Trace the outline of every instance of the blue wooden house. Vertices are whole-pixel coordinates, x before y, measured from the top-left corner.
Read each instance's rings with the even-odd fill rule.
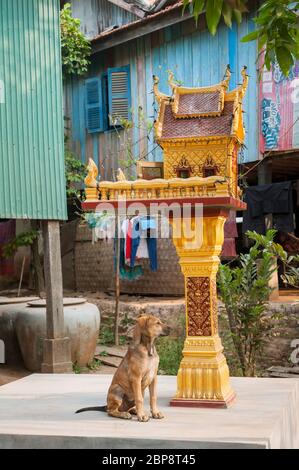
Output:
[[[230,64],[232,74],[230,86],[233,90],[240,81],[240,72],[243,65],[247,65],[250,81],[244,104],[245,113],[244,118],[246,130],[246,147],[240,158],[249,163],[259,158],[258,139],[258,96],[257,57],[256,42],[240,43],[241,38],[254,29],[253,17],[255,13],[255,7],[244,17],[241,25],[234,24],[231,30],[222,23],[214,37],[207,30],[204,18],[200,17],[197,27],[189,11],[182,14],[182,2],[145,0],[136,0],[133,4],[122,0],[72,0],[73,16],[81,19],[82,31],[92,40],[92,56],[88,76],[70,81],[65,88],[65,113],[70,117],[71,129],[71,140],[73,149],[85,162],[91,156],[99,166],[102,179],[113,179],[115,171],[119,166],[119,162],[123,157],[129,142],[134,156],[152,161],[162,161],[162,150],[155,143],[153,133],[149,135],[140,122],[140,114],[150,120],[154,120],[156,110],[152,91],[154,74],[160,78],[160,87],[165,93],[169,92],[167,81],[168,70],[172,71],[178,81],[186,86],[205,86],[220,82],[226,69],[226,64]],[[134,121],[134,125],[129,134],[124,132],[112,122],[115,115]]]

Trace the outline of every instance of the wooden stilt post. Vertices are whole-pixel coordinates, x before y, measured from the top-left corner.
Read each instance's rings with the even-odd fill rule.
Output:
[[[60,229],[58,221],[43,221],[44,252],[44,264],[47,302],[46,312],[47,316],[46,324],[47,332],[47,337],[44,342],[42,373],[64,373],[72,371],[70,339],[65,337],[64,326],[63,299],[62,274],[60,242]]]

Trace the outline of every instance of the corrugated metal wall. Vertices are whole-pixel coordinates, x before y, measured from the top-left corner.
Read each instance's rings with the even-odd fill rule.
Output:
[[[135,20],[140,19],[137,16],[113,4],[107,0],[73,0],[70,2],[72,5],[72,13],[75,18],[79,18],[81,21],[81,29],[88,38],[93,38],[106,29],[114,25],[119,26],[129,23]]]
[[[227,64],[231,63],[233,71],[231,82],[231,88],[236,87],[241,80],[240,72],[243,65],[247,65],[250,77],[250,83],[244,103],[245,112],[244,116],[246,131],[246,147],[244,158],[246,162],[258,160],[257,102],[258,94],[256,64],[256,42],[246,44],[239,42],[242,37],[254,28],[253,21],[246,16],[241,26],[229,30],[226,26],[221,25],[215,37],[211,36],[206,30],[200,31],[195,28],[193,19],[184,22],[167,28],[163,30],[140,38],[94,56],[93,63],[90,72],[90,76],[99,75],[109,67],[130,64],[131,72],[132,105],[135,112],[141,105],[146,116],[153,119],[154,113],[154,101],[152,91],[152,78],[153,74],[160,76],[160,87],[163,92],[169,93],[167,82],[167,69],[173,70],[177,79],[182,81],[185,86],[203,86],[217,83],[222,79]],[[85,130],[84,99],[84,80],[76,80],[66,88],[66,99],[72,119],[73,148],[84,162],[90,156],[106,168],[101,177],[112,178],[112,168],[117,168],[119,159],[124,155],[121,149],[121,141],[114,131],[91,135],[87,135]],[[132,139],[133,143],[139,141],[134,147],[135,154],[146,154],[149,150],[148,160],[161,161],[163,157],[161,149],[157,148],[151,137],[149,142],[140,129],[134,128]]]
[[[0,102],[0,218],[66,219],[65,179],[64,175],[62,94],[60,52],[59,7],[59,0],[0,0],[0,79],[3,90]]]

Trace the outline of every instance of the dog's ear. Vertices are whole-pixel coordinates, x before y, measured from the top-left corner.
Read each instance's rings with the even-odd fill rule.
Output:
[[[145,326],[147,318],[146,316],[142,315],[137,318],[137,319],[135,327],[133,331],[133,344],[134,346],[138,346],[139,345],[141,341],[142,331]]]

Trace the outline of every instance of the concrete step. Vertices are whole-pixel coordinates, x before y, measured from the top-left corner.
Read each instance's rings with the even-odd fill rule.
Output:
[[[104,356],[106,355],[101,353],[106,353],[110,356],[114,356],[122,358],[124,357],[127,351],[127,346],[113,346],[97,345],[95,353],[95,356]]]
[[[292,374],[299,375],[299,367],[287,367],[277,366],[273,366],[269,368],[268,367],[268,372],[273,373]]]
[[[99,356],[99,358],[102,364],[109,366],[111,366],[117,368],[120,364],[122,360],[122,358],[113,356]]]
[[[114,367],[102,364],[96,369],[96,370],[91,373],[103,375],[107,374],[114,375],[115,371],[116,373],[116,368]]]

